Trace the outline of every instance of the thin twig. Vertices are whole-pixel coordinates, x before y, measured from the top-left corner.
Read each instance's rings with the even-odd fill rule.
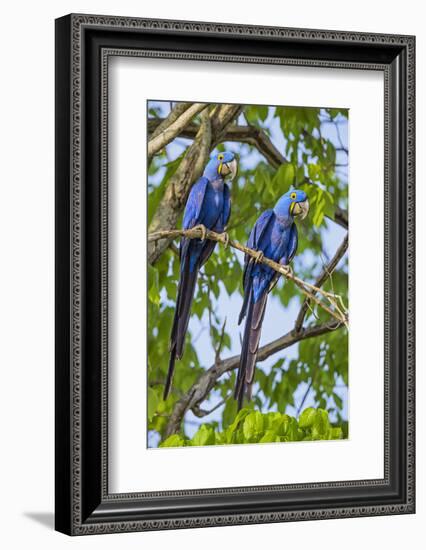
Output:
[[[302,280],[293,274],[289,267],[280,264],[266,257],[258,259],[258,252],[243,245],[236,241],[230,240],[226,243],[226,235],[223,233],[219,233],[206,229],[206,238],[224,244],[241,251],[271,268],[292,281],[301,291],[306,296],[339,322],[348,325],[348,316],[341,308],[341,300],[331,292],[327,292],[317,286]],[[187,230],[177,230],[159,231],[148,235],[148,242],[155,242],[167,238],[185,237],[193,239],[202,237],[202,228],[195,227]],[[321,295],[328,304],[316,296],[317,293]]]
[[[215,363],[218,363],[220,360],[220,354],[222,349],[227,319],[225,316],[225,318],[222,326],[220,338],[216,349],[215,352]]]
[[[300,413],[306,400],[309,393],[312,387],[313,383],[313,378],[312,378],[305,393],[297,410],[297,415],[298,417]]]
[[[232,394],[232,392],[228,395],[211,409],[209,410],[201,409],[198,405],[194,405],[191,409],[194,415],[200,418],[204,417],[212,413],[219,408],[225,404],[228,399]]]
[[[320,275],[316,279],[314,286],[320,288],[335,269],[339,262],[346,252],[348,247],[348,234],[346,234],[341,244],[330,261],[324,268]],[[295,323],[295,329],[299,330],[302,326],[306,313],[309,308],[312,311],[309,298],[306,298],[300,310]],[[343,304],[340,300],[340,296],[334,293],[334,290],[332,293],[337,301],[343,306]],[[342,307],[343,312],[346,314],[346,308]]]

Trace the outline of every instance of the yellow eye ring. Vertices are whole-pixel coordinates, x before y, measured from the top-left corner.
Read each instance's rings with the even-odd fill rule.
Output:
[[[220,161],[224,159],[224,155],[223,154],[219,154],[218,156],[218,160],[220,160]]]
[[[294,192],[292,193],[291,193],[290,197],[292,198],[290,199],[294,199],[292,200],[296,199],[297,196],[295,192]]]

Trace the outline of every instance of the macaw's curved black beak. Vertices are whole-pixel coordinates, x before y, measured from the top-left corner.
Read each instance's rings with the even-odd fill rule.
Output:
[[[238,165],[237,161],[235,158],[231,161],[223,164],[221,172],[222,177],[229,177],[230,181],[234,179],[237,173]]]
[[[294,215],[292,216],[299,216],[302,221],[308,215],[309,209],[309,202],[307,198],[305,201],[295,203],[292,214]]]

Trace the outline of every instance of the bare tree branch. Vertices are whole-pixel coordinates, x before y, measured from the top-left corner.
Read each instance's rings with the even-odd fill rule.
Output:
[[[180,117],[193,103],[178,102],[175,106],[170,112],[166,118],[158,119],[160,118],[148,118],[148,131],[149,139],[151,140],[155,138],[164,130],[168,127]],[[195,138],[196,132],[193,137]]]
[[[224,104],[216,107],[209,116],[205,116],[194,141],[188,148],[184,157],[175,173],[170,179],[163,196],[150,223],[149,231],[153,232],[175,228],[178,218],[184,207],[189,192],[192,186],[201,174],[207,161],[210,151],[214,144],[220,141],[229,123],[233,121],[242,109],[241,105],[232,105]],[[154,264],[170,243],[170,239],[165,239],[157,243],[152,242],[148,243],[148,262]],[[203,111],[204,116],[208,111]]]
[[[336,207],[334,221],[343,227],[343,228],[347,230],[348,228],[348,214],[347,210],[344,210],[339,207]]]
[[[199,408],[199,404],[203,402],[218,380],[223,374],[237,368],[240,360],[240,355],[236,355],[216,363],[203,373],[186,394],[176,403],[169,420],[165,433],[165,438],[175,433],[179,432],[182,421],[185,414],[189,409]],[[272,355],[289,347],[302,340],[319,336],[327,333],[343,326],[341,323],[337,328],[335,321],[329,321],[322,324],[306,328],[299,331],[292,330],[283,336],[258,349],[257,361],[260,363]]]
[[[244,126],[235,124],[228,127],[222,140],[249,144],[256,147],[275,168],[288,161],[278,150],[264,131],[251,125]],[[197,124],[191,123],[186,126],[180,134],[181,138],[194,139],[198,129]],[[148,129],[152,129],[156,132],[157,125],[161,124],[158,119],[151,119],[148,123]]]
[[[200,418],[207,416],[214,412],[214,411],[218,409],[225,404],[228,398],[231,397],[232,393],[230,393],[216,405],[210,409],[208,410],[202,409],[197,405],[193,405],[195,406],[191,409],[194,415]]]
[[[271,165],[276,169],[280,166],[289,162],[274,145],[266,133],[262,130],[250,125],[245,126],[233,124],[227,127],[225,132],[222,136],[222,141],[228,141],[246,143],[257,148],[260,153],[264,156]],[[346,229],[348,229],[348,215],[346,211],[336,206],[335,212],[334,221]],[[179,137],[194,139],[200,126],[194,123],[189,123],[182,131],[179,135]],[[150,119],[148,122],[148,129],[155,132],[157,127],[163,123],[157,119]],[[305,182],[312,185],[312,182],[307,178]],[[218,139],[214,139],[214,146],[218,143]]]
[[[195,103],[186,110],[173,122],[168,126],[158,135],[148,141],[148,163],[152,157],[174,139],[196,115],[207,108],[210,104],[200,103]]]
[[[223,345],[226,323],[227,319],[225,316],[224,322],[222,326],[220,337],[217,347],[215,351],[215,362],[219,362],[220,360],[220,356]]]
[[[278,263],[264,256],[259,257],[259,252],[249,248],[236,241],[231,240],[227,240],[227,235],[223,233],[217,233],[211,230],[205,229],[205,238],[218,242],[236,249],[254,258],[255,260],[264,264],[293,281],[298,288],[311,300],[333,317],[340,323],[347,324],[348,320],[346,311],[342,310],[340,297],[331,292],[325,291],[317,286],[302,280],[294,275],[290,267]],[[175,238],[181,236],[192,239],[203,237],[203,231],[200,226],[187,230],[175,230],[154,232],[148,235],[148,242],[154,242],[168,238]],[[318,293],[325,299],[326,303],[315,295]]]

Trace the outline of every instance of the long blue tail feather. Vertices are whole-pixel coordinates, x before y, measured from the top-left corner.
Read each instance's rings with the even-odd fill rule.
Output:
[[[172,382],[176,359],[181,359],[183,354],[186,334],[189,322],[192,302],[195,293],[195,289],[198,273],[198,267],[192,271],[189,270],[189,264],[186,260],[180,275],[175,311],[170,340],[170,357],[166,383],[164,388],[163,399],[167,399],[170,392]]]
[[[254,378],[255,368],[261,333],[262,324],[265,312],[267,299],[267,292],[258,300],[255,303],[252,290],[250,290],[248,301],[246,306],[247,314],[239,365],[236,385],[234,392],[234,396],[238,403],[238,409],[242,408],[245,394],[250,401]]]

